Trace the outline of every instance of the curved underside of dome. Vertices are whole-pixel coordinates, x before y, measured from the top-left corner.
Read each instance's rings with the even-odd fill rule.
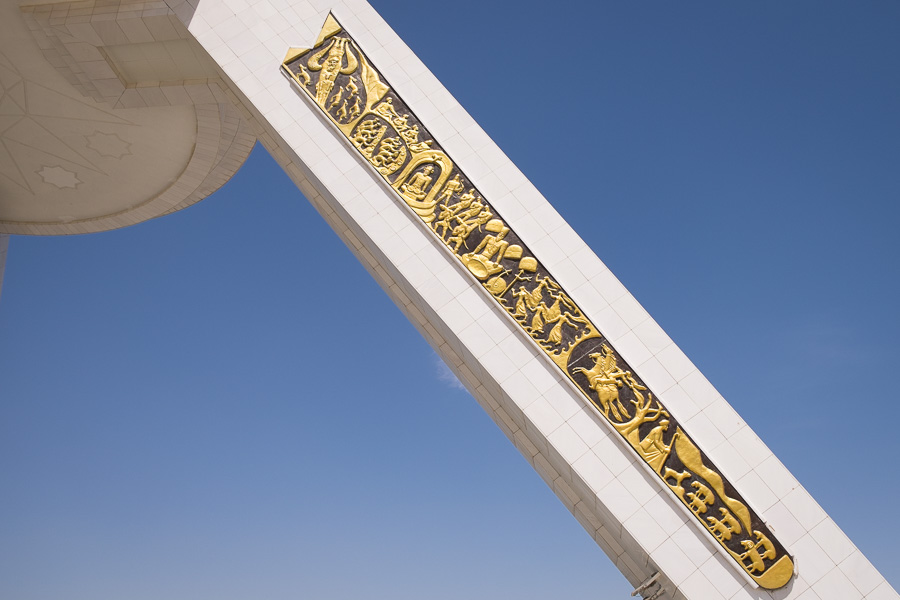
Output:
[[[81,3],[23,4],[5,2],[0,5],[0,233],[52,235],[95,232],[127,226],[189,206],[215,191],[237,171],[257,139],[227,94],[213,63],[175,17],[163,10],[115,14],[115,18],[95,19],[94,9]]]

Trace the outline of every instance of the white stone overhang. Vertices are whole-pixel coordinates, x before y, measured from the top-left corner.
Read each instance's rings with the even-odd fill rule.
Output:
[[[208,196],[226,182],[245,160],[257,138],[227,96],[215,65],[164,2],[11,2],[0,4],[0,233],[52,235],[96,232],[123,227],[179,210]]]

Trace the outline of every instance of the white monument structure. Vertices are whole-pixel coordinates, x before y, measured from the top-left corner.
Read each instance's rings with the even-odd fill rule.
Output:
[[[33,1],[0,4],[0,234],[50,235],[97,232],[122,227],[179,210],[208,196],[235,173],[259,139],[635,588],[636,595],[656,599],[895,599],[899,596],[585,244],[364,0],[90,0],[51,2]]]

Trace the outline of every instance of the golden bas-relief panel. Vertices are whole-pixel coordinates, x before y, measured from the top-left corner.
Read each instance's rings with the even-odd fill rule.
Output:
[[[601,415],[610,423],[729,554],[763,588],[774,589],[784,586],[793,575],[793,563],[786,550],[660,402],[477,189],[371,63],[333,16],[329,16],[313,49],[291,49],[282,65],[285,72],[395,191],[398,199],[408,205],[521,327],[572,380]]]

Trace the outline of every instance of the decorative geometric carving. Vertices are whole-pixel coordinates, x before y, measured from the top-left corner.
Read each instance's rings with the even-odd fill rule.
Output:
[[[772,589],[784,586],[793,576],[793,562],[783,546],[645,384],[472,183],[383,77],[331,14],[312,49],[290,49],[282,65],[284,71],[382,177],[482,286],[573,382],[596,409],[693,514],[742,569],[762,587]]]
[[[123,140],[116,134],[103,133],[98,131],[91,135],[86,137],[88,148],[97,152],[100,156],[119,159],[126,155],[131,154],[130,148],[131,144]]]
[[[39,83],[29,80],[15,69],[11,61],[0,52],[0,177],[32,193],[36,193],[25,174],[32,172],[39,174],[43,181],[63,188],[73,188],[82,181],[61,174],[59,170],[73,173],[61,166],[50,167],[45,161],[57,160],[72,168],[82,168],[84,172],[102,173],[94,158],[86,156],[82,148],[72,144],[57,133],[61,123],[94,121],[112,125],[132,125],[107,110],[65,96]],[[65,105],[69,111],[64,117],[58,114],[57,107]]]
[[[41,177],[44,182],[55,186],[58,188],[76,188],[78,184],[83,182],[78,180],[76,174],[59,166],[50,167],[45,165],[41,170],[37,172]]]

